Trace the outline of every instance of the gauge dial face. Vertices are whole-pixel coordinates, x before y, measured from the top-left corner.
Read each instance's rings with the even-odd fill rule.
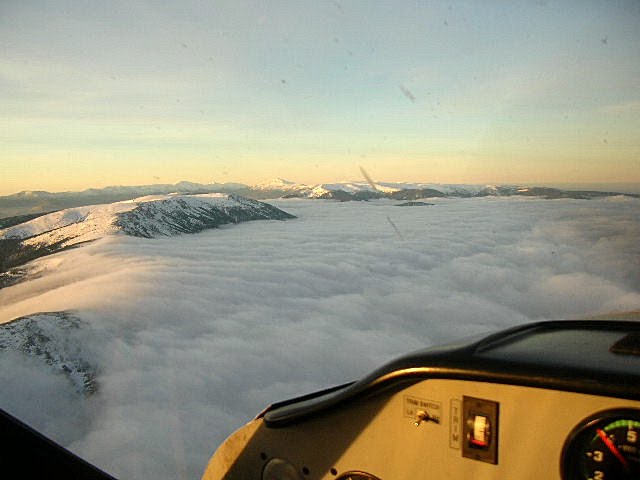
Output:
[[[640,410],[615,410],[605,412],[586,420],[577,427],[570,437],[565,447],[563,458],[563,479],[568,480],[636,480],[640,478]]]

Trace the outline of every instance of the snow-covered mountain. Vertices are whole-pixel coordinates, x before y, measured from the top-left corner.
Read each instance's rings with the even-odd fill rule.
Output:
[[[106,235],[121,232],[134,236],[151,238],[157,236],[165,236],[183,233],[194,233],[224,224],[261,219],[285,219],[293,216],[268,204],[234,195],[216,194],[202,194],[198,195],[155,195],[110,204],[79,207],[54,212],[14,226],[0,230],[0,239],[21,239],[25,245],[49,244],[60,243],[62,247],[66,247],[100,238]]]
[[[537,196],[549,199],[564,198],[586,199],[623,194],[615,192],[585,191],[575,191],[544,187],[531,187],[515,185],[453,184],[395,182],[342,181],[342,182],[306,185],[279,178],[247,188],[245,194],[265,199],[282,197],[289,198],[300,198],[329,199],[341,201],[366,200],[381,198],[410,201],[422,198],[445,197],[459,197],[463,198],[497,196]],[[636,197],[639,195],[624,194]]]
[[[513,185],[477,185],[455,184],[380,182],[371,183],[363,181],[328,183],[311,186],[287,182],[287,191],[284,197],[295,197],[340,200],[338,201],[367,200],[378,198],[385,198],[397,200],[415,200],[423,198],[446,197],[458,197],[465,198],[495,196],[534,196],[549,199],[566,198],[587,199],[618,195],[625,195],[635,197],[640,197],[635,194],[624,194],[613,192],[564,190],[546,187],[532,187]]]
[[[148,238],[198,232],[225,224],[238,223],[253,220],[271,219],[284,220],[293,216],[269,204],[239,196],[238,195],[217,194],[177,195],[154,195],[115,203],[71,208],[47,214],[0,230],[0,288],[17,280],[10,270],[35,258],[113,234],[123,234]]]
[[[86,323],[70,312],[49,312],[22,317],[0,325],[0,350],[12,350],[44,362],[55,373],[65,375],[72,384],[77,392],[87,394],[92,393],[98,388],[95,379],[98,368],[93,364],[90,356],[83,349]]]
[[[476,186],[460,186],[456,189],[451,186],[445,185],[410,183],[398,183],[382,182],[370,183],[366,181],[347,181],[307,185],[278,178],[248,188],[246,195],[264,198],[276,198],[280,197],[291,198],[331,199],[343,201],[354,200],[367,200],[377,198],[384,198],[405,199],[432,196],[442,196],[453,194],[460,196],[470,196],[480,188]]]
[[[280,178],[276,178],[271,180],[260,183],[247,188],[255,190],[271,190],[292,191],[307,190],[311,188],[307,185],[298,183],[284,179]]]

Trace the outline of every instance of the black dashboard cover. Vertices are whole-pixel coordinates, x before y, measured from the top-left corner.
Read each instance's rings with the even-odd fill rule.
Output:
[[[116,480],[111,476],[77,456],[4,411],[0,408],[0,474],[1,478],[14,479],[56,478],[68,480]]]
[[[391,362],[355,382],[272,405],[260,414],[267,426],[275,428],[291,424],[378,392],[382,389],[400,389],[422,380],[432,378],[458,379],[525,386],[608,396],[624,399],[640,400],[640,356],[618,346],[629,344],[629,338],[637,338],[640,333],[640,322],[627,321],[585,320],[581,321],[546,321],[514,327],[465,344],[455,344],[416,351]]]

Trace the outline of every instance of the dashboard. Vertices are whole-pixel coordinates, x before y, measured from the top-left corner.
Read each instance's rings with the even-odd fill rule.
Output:
[[[202,479],[304,479],[375,480],[412,478],[497,479],[539,478],[571,480],[640,479],[640,322],[578,321],[572,322],[543,322],[507,330],[482,339],[413,353],[384,366],[356,382],[273,405],[230,437],[213,456]]]
[[[548,321],[516,327],[486,337],[411,353],[380,367],[360,380],[271,405],[232,435],[213,453],[202,480],[313,480],[468,479],[479,480],[502,479],[623,480],[640,479],[640,321]],[[16,478],[62,477],[102,480],[114,479],[0,409],[0,463],[3,473]]]

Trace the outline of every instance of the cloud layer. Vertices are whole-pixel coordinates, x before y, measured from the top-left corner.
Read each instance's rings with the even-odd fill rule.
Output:
[[[120,478],[198,478],[212,452],[225,437],[269,403],[350,380],[407,351],[532,320],[578,317],[640,308],[640,201],[626,198],[587,201],[522,198],[481,198],[477,199],[434,199],[435,206],[397,208],[391,201],[337,203],[303,200],[280,200],[273,204],[300,218],[286,222],[253,222],[181,237],[150,240],[118,236],[39,260],[40,278],[0,291],[0,322],[39,311],[72,310],[90,326],[85,351],[99,367],[97,394],[78,399],[69,383],[35,361],[7,351],[0,353],[0,377],[12,386],[0,393],[0,405]]]

